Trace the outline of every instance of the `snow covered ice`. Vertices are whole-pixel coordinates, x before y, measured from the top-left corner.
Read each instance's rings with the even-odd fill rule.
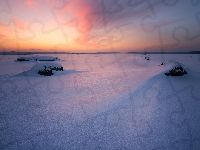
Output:
[[[65,150],[70,149],[121,149],[148,150],[167,149],[172,150],[176,149],[187,150],[191,149],[195,150],[199,149],[200,145],[200,66],[199,55],[185,54],[167,54],[163,55],[157,54],[149,54],[150,60],[146,60],[144,55],[137,54],[62,54],[51,55],[61,59],[55,64],[63,66],[64,71],[59,71],[53,76],[46,77],[38,75],[36,70],[41,68],[40,62],[34,61],[16,62],[17,56],[13,55],[7,56],[1,56],[0,65],[0,149],[16,149],[22,150],[33,149],[61,149]],[[165,73],[180,63],[188,73],[179,77],[165,76]],[[40,56],[48,57],[45,54]]]

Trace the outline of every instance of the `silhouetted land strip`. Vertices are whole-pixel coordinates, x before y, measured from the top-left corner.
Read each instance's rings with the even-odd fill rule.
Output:
[[[25,55],[40,54],[125,54],[123,53],[130,54],[200,54],[200,51],[196,51],[180,52],[85,52],[87,53],[79,52],[20,52],[12,51],[4,52],[0,51],[0,55]]]

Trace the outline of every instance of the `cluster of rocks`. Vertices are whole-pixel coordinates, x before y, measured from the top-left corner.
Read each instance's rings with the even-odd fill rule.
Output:
[[[52,69],[48,68],[45,66],[44,65],[45,68],[41,70],[38,71],[38,74],[46,76],[50,76],[54,74],[52,71]]]
[[[57,57],[47,56],[33,56],[31,57],[21,57],[17,58],[16,62],[17,61],[21,62],[26,61],[56,61],[61,60]]]
[[[38,74],[46,76],[50,76],[54,74],[53,71],[53,70],[58,71],[63,71],[63,67],[50,67],[44,66],[44,69],[40,69],[38,72]]]
[[[186,70],[184,70],[182,66],[177,66],[172,69],[167,73],[165,73],[165,75],[170,76],[182,76],[186,74],[187,74]]]
[[[55,75],[53,74],[57,72],[55,71],[64,71],[64,69],[61,64],[54,62],[40,62],[42,63],[38,63],[34,65],[31,69],[31,72],[34,72],[40,75],[49,76]]]

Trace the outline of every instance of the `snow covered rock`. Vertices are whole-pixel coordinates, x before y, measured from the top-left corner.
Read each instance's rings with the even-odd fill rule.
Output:
[[[147,60],[150,60],[149,56],[145,56],[146,61]]]
[[[50,76],[54,74],[51,69],[46,68],[48,69],[44,68],[46,69],[40,70],[39,69],[38,74],[46,76]]]
[[[178,65],[176,66],[167,73],[165,73],[165,75],[170,76],[182,76],[188,73],[186,71],[181,65]]]
[[[21,62],[24,61],[56,61],[61,60],[57,57],[47,56],[33,56],[31,57],[21,57],[17,58],[16,62],[17,61]]]
[[[38,74],[46,76],[50,76],[54,74],[53,71],[63,71],[63,67],[58,63],[54,62],[42,62],[44,63],[40,63],[33,66],[31,70],[33,70],[37,72]]]

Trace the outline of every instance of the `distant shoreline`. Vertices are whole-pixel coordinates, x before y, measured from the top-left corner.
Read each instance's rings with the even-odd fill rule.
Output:
[[[145,54],[143,55],[148,54],[200,54],[200,51],[196,51],[182,52],[92,52],[94,53],[90,52],[85,52],[87,53],[79,52],[18,52],[13,51],[9,52],[0,52],[0,55],[26,55],[41,54],[116,54],[114,53],[119,54]]]

